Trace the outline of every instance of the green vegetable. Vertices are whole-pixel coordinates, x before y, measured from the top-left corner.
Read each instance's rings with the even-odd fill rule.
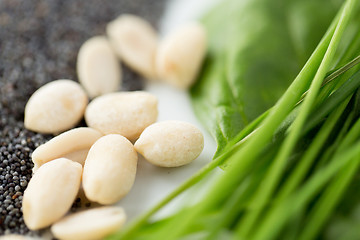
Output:
[[[235,96],[245,99],[242,94],[224,97],[224,104],[207,105],[207,110],[199,114],[204,118],[206,111],[216,111],[225,106],[227,110],[206,122],[207,126],[214,127],[220,150],[212,161],[151,210],[123,231],[109,239],[290,239],[332,239],[332,232],[340,239],[357,239],[359,232],[358,228],[360,221],[353,212],[360,210],[360,193],[350,191],[359,187],[360,141],[360,66],[359,61],[360,47],[359,41],[360,23],[360,0],[347,0],[341,7],[318,45],[301,70],[281,97],[271,106],[250,117],[254,121],[245,123],[242,114],[249,116],[247,111],[241,112]],[[227,89],[221,88],[223,82],[224,71],[236,75],[235,65],[240,63],[223,61],[231,54],[225,43],[214,37],[212,51],[219,51],[208,60],[209,68],[205,67],[200,84],[194,89],[195,105],[205,106],[209,99],[203,95],[208,91],[212,94],[217,91],[239,91],[237,86]],[[206,195],[198,196],[200,200],[193,202],[189,201],[174,214],[160,220],[151,219],[155,213],[181,193],[186,192],[192,197],[190,188],[206,188]],[[251,6],[259,7],[261,15],[269,16],[268,21],[279,17],[279,12],[265,11],[269,6],[265,0],[240,3],[235,0],[227,2],[233,8],[221,7],[217,11],[247,9]],[[278,62],[283,63],[287,57],[292,57],[287,61],[299,60],[302,53],[306,53],[306,44],[295,45],[301,50],[295,55],[290,54]],[[301,6],[300,1],[284,1],[287,11],[295,11],[290,6]],[[229,31],[215,26],[219,18],[214,17],[213,24],[209,25],[210,31]],[[225,170],[219,174],[215,174],[213,170],[222,164]],[[272,1],[274,10],[282,1]],[[275,62],[282,57],[277,54],[272,53]],[[268,100],[262,99],[254,105],[259,106]],[[217,77],[219,79],[218,88],[213,88]],[[264,28],[275,29],[265,23]],[[273,35],[267,35],[270,43]],[[263,60],[272,57],[265,54]],[[304,5],[312,3],[303,0]],[[289,79],[292,70],[288,68]],[[270,66],[274,67],[275,63],[271,62]],[[285,45],[293,41],[287,40]],[[241,124],[236,123],[241,118]],[[222,123],[217,122],[220,118]]]

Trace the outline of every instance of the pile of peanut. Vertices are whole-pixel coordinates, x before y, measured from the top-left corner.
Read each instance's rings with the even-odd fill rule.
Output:
[[[144,91],[128,92],[118,92],[121,82],[121,70],[118,59],[149,80],[161,80],[180,88],[188,88],[194,83],[206,51],[206,35],[202,26],[195,22],[182,27],[159,41],[155,30],[144,20],[136,16],[122,15],[107,25],[107,36],[96,36],[85,42],[79,51],[77,62],[77,71],[80,84],[70,80],[57,80],[40,87],[30,98],[25,109],[25,127],[36,132],[55,134],[54,138],[37,148],[31,156],[34,163],[33,176],[23,196],[23,213],[25,222],[29,229],[35,230],[51,226],[52,233],[59,239],[100,239],[120,229],[127,218],[122,207],[106,206],[86,210],[73,214],[68,213],[79,192],[82,190],[88,200],[103,205],[114,204],[124,197],[132,188],[135,179],[139,152],[148,162],[161,167],[177,167],[190,163],[201,154],[204,143],[203,136],[199,129],[189,123],[177,121],[156,122],[158,114],[158,99],[153,95]],[[88,127],[73,128],[84,118]]]

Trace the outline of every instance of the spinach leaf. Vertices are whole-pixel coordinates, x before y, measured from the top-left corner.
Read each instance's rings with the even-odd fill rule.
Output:
[[[228,142],[238,134],[241,129],[274,104],[290,84],[320,40],[332,20],[342,1],[316,0],[228,0],[223,2],[203,19],[204,24],[207,29],[209,37],[209,52],[197,82],[191,90],[192,101],[195,112],[202,123],[210,132],[216,140],[219,154]]]

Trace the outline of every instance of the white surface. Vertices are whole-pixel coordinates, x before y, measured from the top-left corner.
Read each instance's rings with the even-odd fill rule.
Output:
[[[200,169],[207,163],[211,161],[216,149],[216,143],[201,125],[196,118],[192,109],[189,94],[185,91],[176,89],[170,86],[159,83],[152,82],[147,85],[145,90],[150,92],[159,98],[159,114],[158,121],[171,120],[179,120],[191,123],[198,127],[203,132],[205,142],[203,152],[195,161],[188,165],[177,168],[162,168],[154,166],[148,163],[141,157],[139,159],[137,176],[133,188],[127,196],[117,203],[124,208],[128,216],[128,223],[136,217],[144,213],[170,193],[174,189]],[[169,2],[165,13],[160,24],[162,36],[170,31],[175,27],[198,18],[213,4],[219,0],[174,0]],[[166,210],[171,210],[172,204]]]
[[[160,23],[160,35],[163,36],[168,33],[172,31],[172,29],[179,27],[187,22],[192,21],[198,19],[212,7],[217,3],[222,0],[169,0],[166,9]]]

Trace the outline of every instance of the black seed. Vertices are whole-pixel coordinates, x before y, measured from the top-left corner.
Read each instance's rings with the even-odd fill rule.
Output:
[[[27,186],[27,181],[26,180],[22,180],[20,183],[20,186],[24,187]]]

